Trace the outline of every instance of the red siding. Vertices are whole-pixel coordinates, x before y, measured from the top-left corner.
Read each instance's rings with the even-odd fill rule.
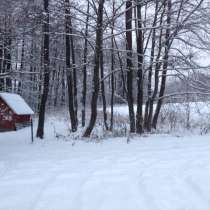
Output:
[[[0,99],[0,130],[15,130],[14,114],[13,112],[1,98]]]
[[[19,122],[19,123],[23,122],[27,122],[30,121],[30,115],[16,115],[15,113],[14,118],[15,122]]]
[[[31,116],[29,115],[16,115],[4,101],[0,98],[0,131],[11,130],[15,130],[16,128],[15,123],[23,123],[30,122]]]

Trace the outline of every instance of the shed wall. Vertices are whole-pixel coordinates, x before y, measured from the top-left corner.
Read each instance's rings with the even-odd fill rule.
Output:
[[[2,99],[0,97],[0,131],[13,130],[15,130],[14,113]]]

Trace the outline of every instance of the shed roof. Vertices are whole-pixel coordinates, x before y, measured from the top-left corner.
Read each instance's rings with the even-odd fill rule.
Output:
[[[20,115],[31,115],[35,113],[33,111],[21,96],[17,94],[10,93],[0,92],[0,98],[2,98],[5,103],[10,107],[15,114]]]

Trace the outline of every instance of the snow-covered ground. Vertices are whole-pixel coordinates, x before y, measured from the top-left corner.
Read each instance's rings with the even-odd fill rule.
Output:
[[[81,140],[55,139],[52,125],[48,120],[46,137],[43,141],[35,139],[33,146],[30,142],[30,129],[28,128],[16,132],[4,133],[0,133],[0,210],[210,210],[210,135],[202,136],[183,136],[179,137],[167,135],[155,135],[132,138],[128,144],[126,138],[116,138],[90,142],[86,142]],[[60,121],[60,129],[66,130]]]

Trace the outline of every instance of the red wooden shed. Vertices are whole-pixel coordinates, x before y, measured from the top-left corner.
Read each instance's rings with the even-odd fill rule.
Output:
[[[21,96],[16,94],[0,92],[0,131],[5,131],[16,130],[23,127],[30,125],[31,120],[31,116],[35,113],[33,111]]]

